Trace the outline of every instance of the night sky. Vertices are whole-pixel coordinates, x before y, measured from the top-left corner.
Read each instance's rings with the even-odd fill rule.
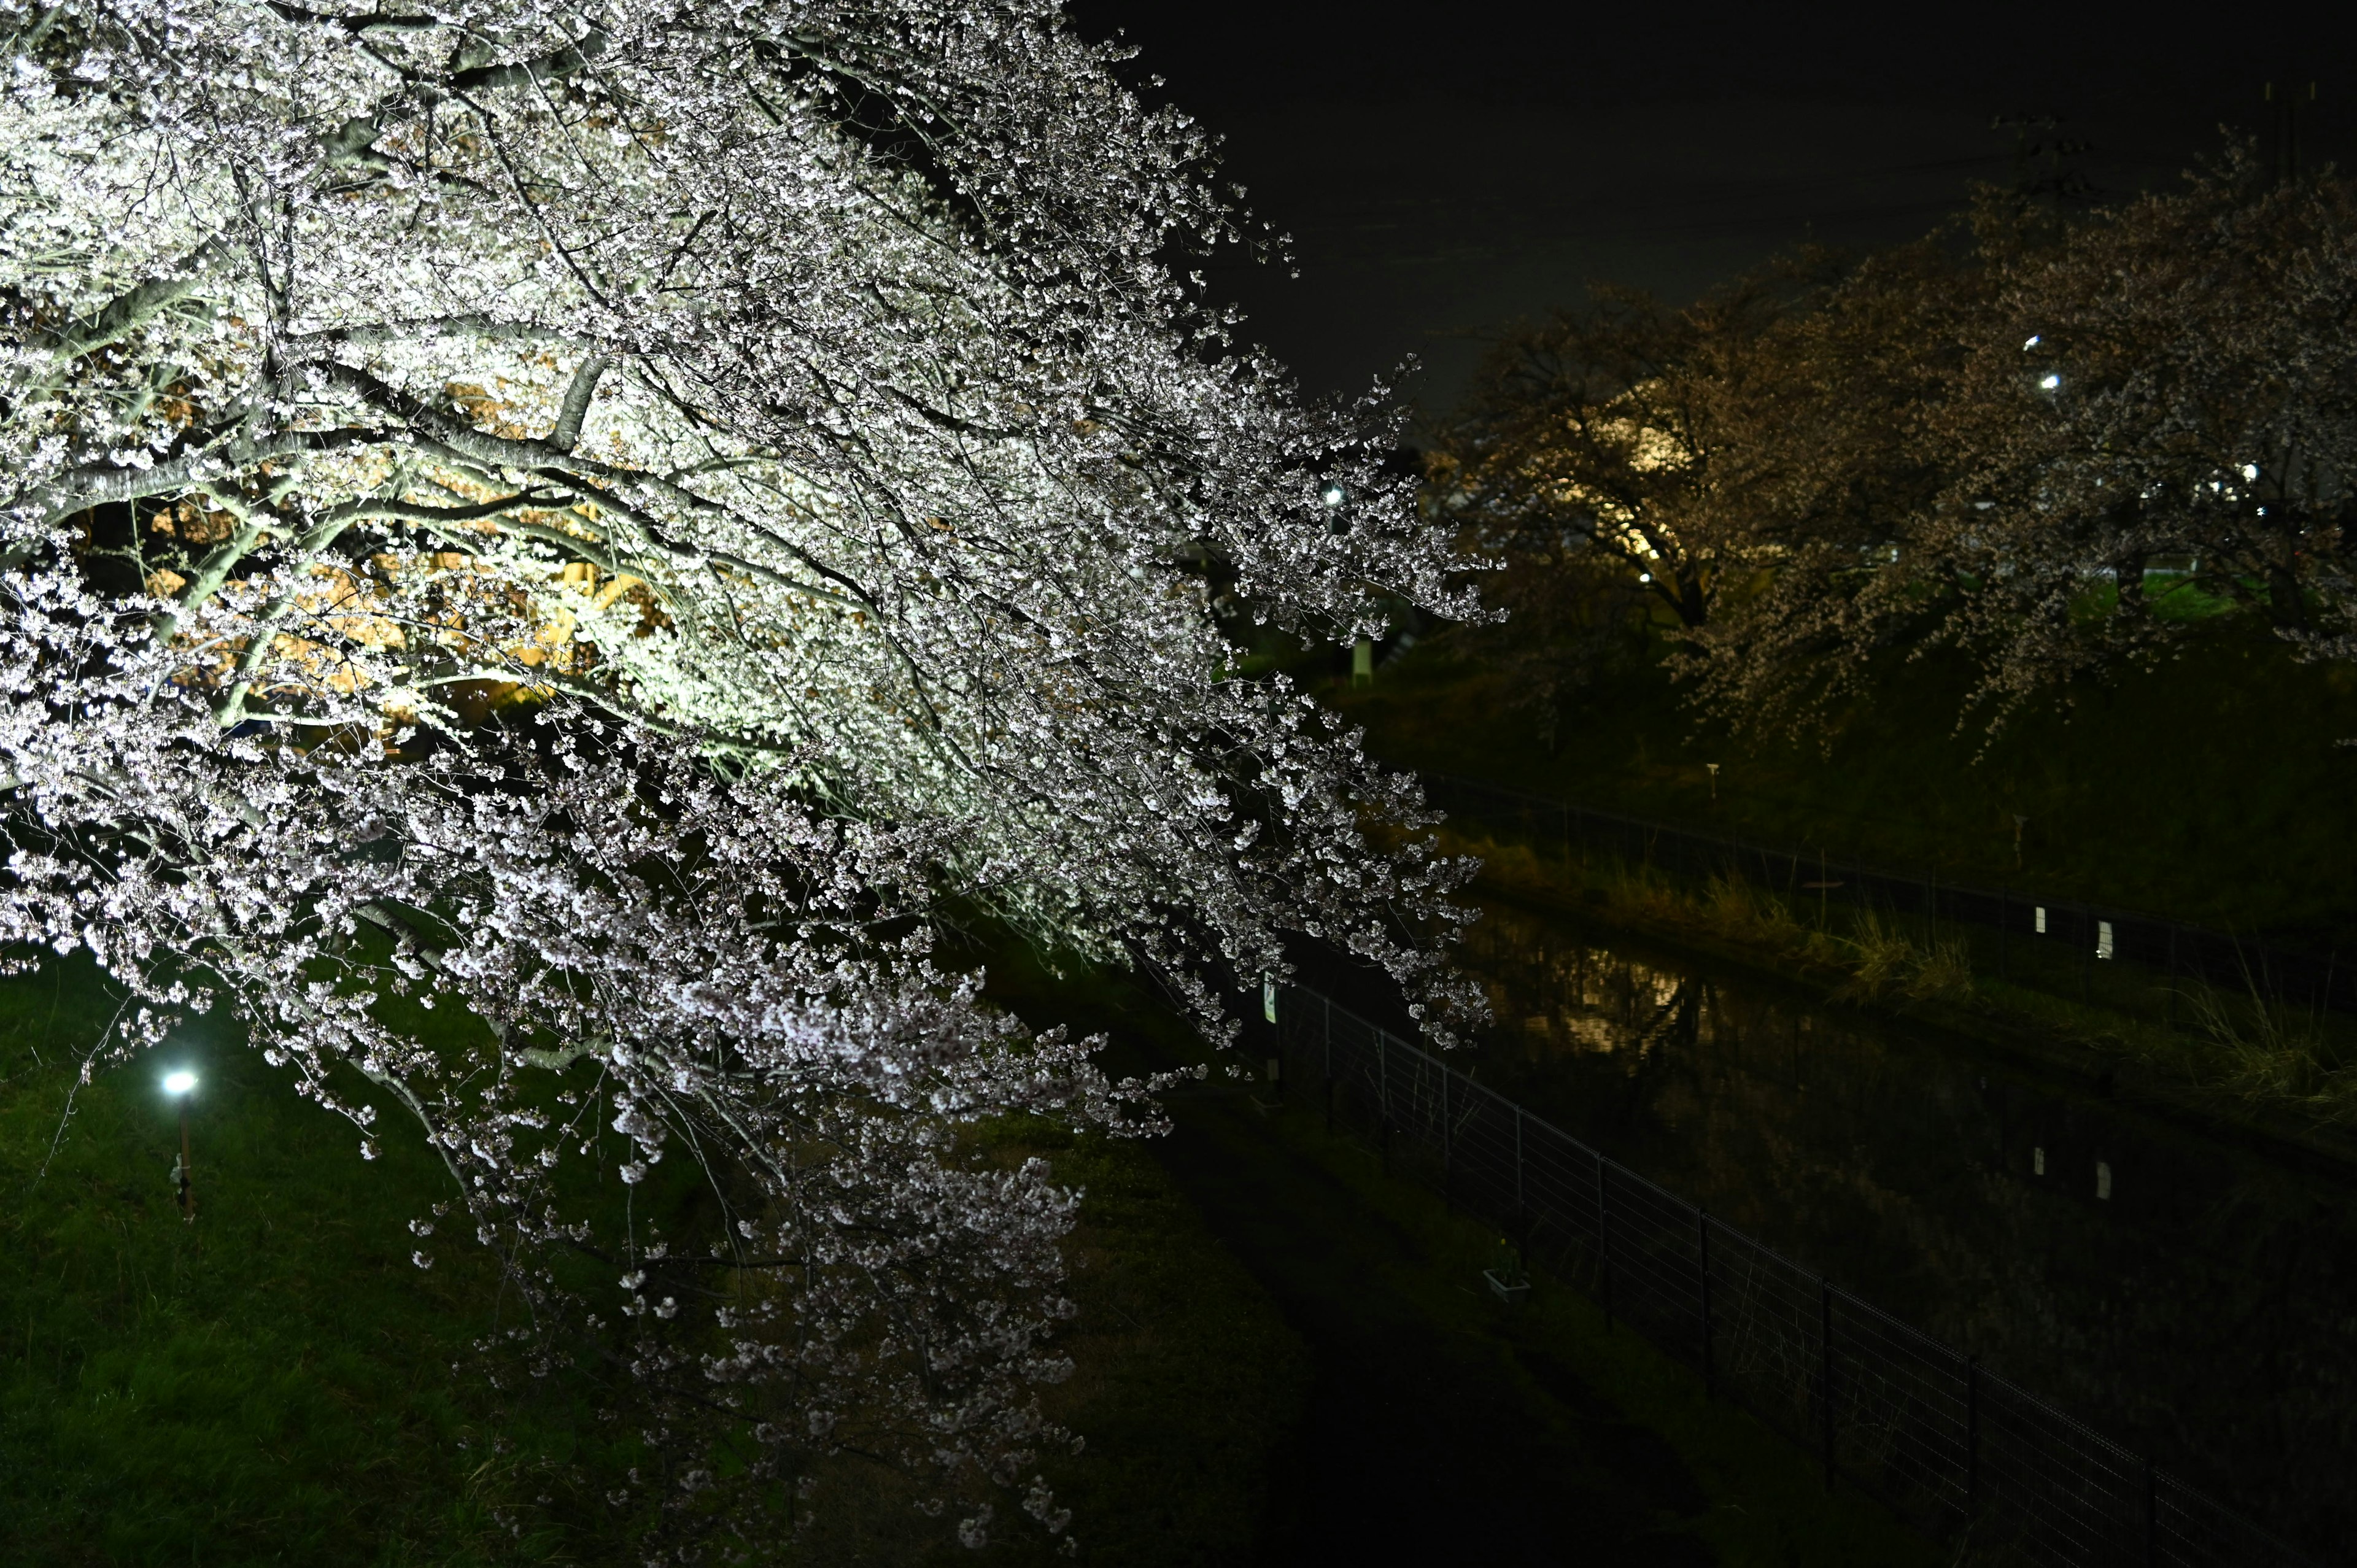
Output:
[[[2221,124],[2270,134],[2265,83],[2318,83],[2299,129],[2309,159],[2346,159],[2357,142],[2357,24],[2218,6],[2201,14],[2064,6],[1710,7],[1628,0],[1610,7],[1286,4],[1279,0],[1082,0],[1075,20],[1094,37],[1120,29],[1144,51],[1133,70],[1168,79],[1164,93],[1225,137],[1227,176],[1245,185],[1254,211],[1294,237],[1301,277],[1239,263],[1212,272],[1219,291],[1248,307],[1257,334],[1317,392],[1355,390],[1411,352],[1427,367],[1406,392],[1427,411],[1454,401],[1486,335],[1509,320],[1578,301],[1590,279],[1636,284],[1679,302],[1802,240],[1859,247],[1910,238],[1964,203],[1970,180],[2014,181],[2017,132],[1990,129],[1996,115],[2054,115],[2058,136],[2092,144],[2071,166],[2106,197],[2162,185],[2219,145]]]

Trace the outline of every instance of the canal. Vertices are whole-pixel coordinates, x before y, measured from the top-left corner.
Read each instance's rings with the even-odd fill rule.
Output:
[[[2291,1539],[2338,1561],[2357,1557],[2357,1175],[2318,1174],[2015,1069],[1897,1019],[1841,1010],[1760,977],[1724,972],[1512,903],[1486,898],[1463,958],[1487,986],[1497,1020],[1457,1065],[1628,1165],[1933,1334]]]

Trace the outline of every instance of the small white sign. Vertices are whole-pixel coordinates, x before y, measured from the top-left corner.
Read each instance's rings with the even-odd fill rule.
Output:
[[[2096,958],[2109,961],[2114,955],[2114,939],[2112,923],[2107,920],[2098,920],[2097,927]]]
[[[2036,934],[2047,934],[2047,911],[2043,906],[2036,906],[2034,909],[2034,927]]]
[[[1264,975],[1263,995],[1265,1018],[1268,1023],[1275,1024],[1277,1020],[1277,989],[1273,976]]]

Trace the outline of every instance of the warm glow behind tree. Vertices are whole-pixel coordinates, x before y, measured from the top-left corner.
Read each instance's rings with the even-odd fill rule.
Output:
[[[1743,463],[1754,454],[1742,439],[1759,363],[1757,345],[1781,314],[1781,303],[1765,279],[1748,281],[1682,311],[1672,311],[1631,290],[1600,290],[1592,306],[1507,334],[1491,351],[1469,408],[1442,441],[1434,483],[1484,545],[1524,557],[1584,557],[1618,565],[1688,628],[1706,624],[1723,573],[1740,569],[1749,525]]]

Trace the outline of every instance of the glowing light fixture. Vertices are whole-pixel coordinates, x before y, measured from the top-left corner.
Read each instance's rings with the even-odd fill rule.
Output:
[[[1347,490],[1339,481],[1329,481],[1320,491],[1320,499],[1329,509],[1340,507],[1347,498]]]
[[[167,1093],[177,1095],[186,1095],[193,1090],[198,1081],[195,1073],[184,1070],[168,1073],[163,1080],[163,1086]]]

